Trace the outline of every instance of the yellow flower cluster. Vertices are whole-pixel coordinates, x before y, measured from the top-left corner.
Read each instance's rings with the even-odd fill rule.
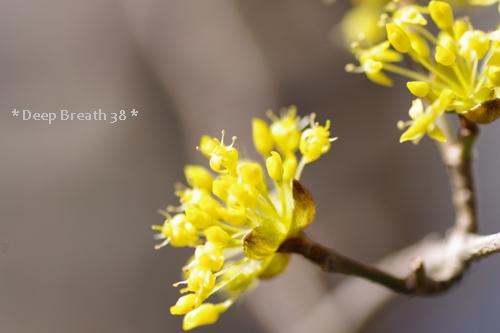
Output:
[[[500,114],[497,101],[500,94],[499,86],[500,82],[500,30],[485,32],[474,28],[467,18],[455,19],[451,6],[445,1],[430,1],[427,7],[399,3],[394,3],[385,19],[387,40],[369,48],[361,43],[353,43],[353,51],[359,62],[359,66],[352,64],[347,65],[346,69],[351,72],[363,72],[374,82],[387,86],[392,85],[392,80],[386,73],[394,73],[410,79],[406,88],[421,101],[414,102],[410,112],[411,120],[407,122],[400,122],[401,127],[408,127],[401,137],[401,141],[410,141],[417,142],[427,133],[433,138],[441,141],[446,139],[435,121],[446,111],[454,111],[477,123],[486,123],[495,120]],[[412,60],[422,71],[418,71],[398,65],[406,57]],[[431,20],[440,32],[435,36],[428,25]],[[424,112],[422,100],[430,106]]]
[[[385,12],[387,4],[390,6],[390,0],[351,0],[352,4],[352,8],[346,12],[341,22],[341,28],[344,39],[349,43],[361,40],[373,44],[380,42],[384,37],[384,26],[380,19],[381,15]],[[500,0],[449,0],[448,2],[454,5],[461,6],[488,6],[498,4],[500,9]],[[406,1],[407,4],[412,1]],[[413,1],[415,4],[419,1]]]
[[[265,170],[259,163],[241,157],[235,146],[235,136],[230,144],[224,143],[224,131],[221,139],[205,136],[201,138],[198,150],[209,160],[210,170],[199,165],[189,165],[184,170],[188,186],[178,186],[176,193],[180,199],[180,207],[168,207],[164,224],[152,226],[158,233],[156,238],[164,240],[156,248],[169,244],[176,247],[195,247],[194,255],[183,269],[184,280],[175,284],[184,288],[180,290],[183,295],[169,311],[174,315],[184,315],[183,328],[187,330],[216,322],[220,314],[227,310],[240,295],[246,291],[259,279],[273,277],[284,271],[288,262],[288,255],[276,252],[284,240],[301,232],[313,220],[315,209],[312,200],[296,180],[305,165],[316,160],[328,151],[334,138],[330,138],[329,121],[323,126],[315,122],[313,115],[302,119],[297,116],[295,108],[291,107],[279,116],[270,115],[272,121],[270,125],[262,119],[253,119],[253,138],[256,149],[265,159]],[[215,293],[222,294],[223,300],[217,304],[212,302]],[[302,158],[297,159],[298,150]],[[298,193],[302,199],[297,200]]]

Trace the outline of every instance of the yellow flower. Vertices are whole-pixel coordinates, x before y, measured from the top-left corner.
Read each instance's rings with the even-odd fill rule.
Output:
[[[394,82],[384,73],[384,69],[392,67],[394,63],[402,61],[403,57],[400,53],[390,49],[390,43],[386,41],[369,48],[363,48],[360,43],[353,43],[352,48],[360,64],[359,68],[353,64],[349,64],[345,67],[347,71],[355,73],[365,73],[370,80],[381,85],[387,86],[391,86]]]
[[[389,0],[352,0],[353,7],[343,16],[341,23],[341,30],[345,41],[349,44],[356,41],[362,41],[374,45],[380,42],[384,39],[384,26],[380,21],[381,16],[383,17],[384,11],[395,6],[396,1],[392,2]],[[427,21],[422,13],[420,6],[407,4],[394,14],[393,20],[397,22],[425,25]],[[474,6],[488,6],[496,4],[500,4],[500,0],[449,0],[448,2],[454,5],[461,6],[467,5]],[[436,3],[433,7],[434,16],[439,17],[446,14],[447,9]],[[442,14],[440,9],[445,10]]]
[[[454,94],[442,111],[457,112],[473,122],[484,123],[493,121],[500,115],[500,111],[493,108],[480,107],[499,99],[500,70],[499,37],[500,32],[498,28],[491,33],[475,29],[467,19],[455,19],[451,4],[443,1],[430,1],[427,7],[406,4],[402,2],[396,2],[388,7],[388,12],[384,17],[386,24],[387,40],[373,47],[368,47],[360,43],[354,44],[353,51],[361,66],[347,65],[350,72],[363,72],[373,81],[382,85],[389,85],[393,83],[388,73],[400,75],[410,80],[407,84],[408,90],[417,97],[422,98],[431,107],[414,120],[414,124],[402,137],[415,142],[421,138],[416,135],[410,135],[418,124],[426,124],[419,127],[419,134],[427,133],[436,140],[445,139],[433,128],[439,128],[433,124],[427,124],[429,120],[435,121],[437,117],[429,115],[434,114],[435,104],[447,90]],[[398,65],[405,57],[414,62],[421,71]],[[439,29],[437,36],[432,34],[431,22]],[[490,1],[475,1],[475,4],[487,5],[494,3]]]
[[[330,148],[331,142],[335,141],[338,138],[330,138],[330,134],[329,130],[330,126],[330,121],[327,121],[325,126],[321,126],[317,123],[312,122],[310,128],[303,131],[301,138],[300,145],[300,150],[307,164],[316,160],[322,155],[328,152]]]
[[[448,90],[443,92],[439,98],[431,105],[424,110],[424,106],[421,99],[417,99],[412,102],[412,106],[409,111],[409,113],[411,120],[406,122],[399,122],[397,126],[401,129],[408,128],[402,135],[399,142],[411,141],[414,143],[418,143],[426,133],[430,137],[441,142],[446,142],[446,136],[440,128],[435,122],[445,111],[446,107],[454,97],[454,94]]]
[[[200,306],[186,314],[183,321],[183,330],[189,330],[203,325],[207,325],[215,323],[218,319],[220,314],[226,310],[231,305],[228,303],[222,303],[214,305],[215,304],[207,303]]]
[[[363,0],[361,1],[357,1],[355,6],[345,14],[342,20],[341,25],[342,32],[345,40],[348,43],[355,41],[363,40],[375,44],[382,40],[384,33],[383,27],[379,23],[380,16],[383,12],[384,6],[387,2],[387,0]]]
[[[221,139],[205,136],[201,138],[198,150],[208,159],[211,171],[201,166],[187,165],[184,170],[189,188],[178,184],[176,194],[180,200],[180,206],[167,208],[164,225],[156,225],[152,228],[159,232],[155,237],[163,240],[156,248],[167,245],[195,247],[194,254],[183,269],[185,279],[174,286],[184,286],[181,290],[182,295],[170,309],[172,315],[184,315],[183,329],[187,330],[216,322],[220,314],[227,310],[236,299],[260,279],[270,278],[282,273],[288,265],[288,254],[279,253],[278,249],[284,240],[299,233],[312,222],[315,214],[314,202],[309,194],[297,181],[305,165],[314,161],[330,150],[331,141],[329,120],[324,126],[314,122],[314,116],[302,119],[298,117],[293,106],[278,116],[270,114],[271,124],[259,119],[253,120],[253,138],[256,149],[264,158],[265,170],[259,162],[242,159],[233,139],[229,145],[224,144],[224,132]],[[209,303],[215,293],[224,299],[219,303]]]

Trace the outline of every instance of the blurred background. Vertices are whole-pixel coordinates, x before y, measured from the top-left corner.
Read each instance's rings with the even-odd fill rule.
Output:
[[[434,231],[441,232],[449,227],[453,217],[446,175],[434,146],[427,138],[418,146],[398,144],[397,120],[406,119],[411,98],[402,84],[390,90],[370,83],[364,77],[345,73],[344,65],[352,59],[343,47],[337,25],[349,4],[341,1],[329,7],[319,0],[287,1],[102,0],[70,1],[2,0],[0,10],[0,332],[32,333],[85,332],[181,332],[181,320],[167,313],[179,294],[170,284],[179,280],[180,268],[191,252],[168,248],[155,252],[150,225],[163,222],[156,209],[176,203],[172,184],[182,179],[183,164],[203,161],[194,149],[201,134],[218,135],[221,128],[238,137],[238,146],[252,148],[250,126],[251,117],[264,116],[266,110],[295,104],[303,115],[316,111],[320,121],[333,120],[333,134],[339,137],[330,154],[306,169],[302,182],[314,193],[319,214],[309,233],[313,238],[363,261],[374,261]],[[474,266],[460,285],[442,297],[424,299],[398,297],[364,325],[363,332],[499,332],[500,257],[491,257]],[[341,280],[341,276],[329,276],[301,258],[295,256],[287,274],[261,285],[223,316],[216,326],[200,328],[201,332],[233,332],[284,333],[294,329]],[[499,123],[484,128],[478,146],[477,174],[480,191],[480,225],[482,233],[499,232],[498,210],[500,182]],[[106,112],[137,108],[140,116],[114,125],[93,121],[57,122],[53,124],[15,119],[10,113],[13,108],[55,113],[62,108],[81,113],[101,108]],[[343,332],[334,328],[339,317],[357,321],[355,312],[323,316],[303,332]],[[355,294],[351,301],[363,304],[364,294]]]

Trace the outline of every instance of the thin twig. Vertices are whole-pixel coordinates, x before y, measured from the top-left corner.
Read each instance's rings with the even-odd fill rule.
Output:
[[[280,251],[300,254],[321,267],[324,271],[349,275],[363,278],[386,287],[401,294],[418,295],[432,295],[446,291],[460,279],[472,261],[500,250],[500,242],[497,235],[485,236],[479,236],[475,234],[477,227],[476,201],[472,167],[473,153],[473,148],[478,132],[477,126],[461,116],[457,137],[449,137],[448,141],[440,145],[440,149],[443,161],[447,167],[448,171],[455,213],[455,223],[449,234],[432,249],[427,250],[425,256],[421,255],[408,264],[411,269],[406,276],[400,277],[371,265],[364,264],[325,247],[308,238],[304,234],[287,240],[280,246]]]
[[[447,142],[439,144],[440,151],[443,162],[447,168],[455,214],[455,228],[463,232],[468,232],[473,233],[477,232],[477,207],[472,163],[473,159],[473,147],[479,132],[478,126],[459,115],[459,128],[457,138],[449,137]]]
[[[317,333],[346,333],[363,332],[363,329],[380,310],[398,294],[384,287],[364,279],[349,277],[344,279],[334,288],[323,296],[314,307],[298,320],[284,327],[276,333],[299,333],[310,331]],[[422,240],[386,256],[374,265],[380,269],[401,276],[408,274],[409,268],[408,263],[414,258],[418,256],[425,258],[428,251],[435,251],[440,246],[441,240],[437,235],[429,235]],[[362,302],[359,301],[362,296]]]
[[[304,235],[289,239],[282,244],[279,251],[299,254],[321,267],[324,271],[332,273],[340,273],[366,279],[386,287],[398,293],[412,295],[432,295],[446,291],[460,279],[472,262],[500,251],[500,233],[483,236],[467,233],[455,232],[439,241],[434,241],[430,247],[420,249],[420,253],[409,266],[410,272],[405,276],[401,277],[370,265],[359,262],[315,242]]]

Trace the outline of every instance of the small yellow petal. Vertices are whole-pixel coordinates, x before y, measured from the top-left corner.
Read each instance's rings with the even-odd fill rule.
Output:
[[[367,72],[366,75],[370,80],[374,82],[383,86],[389,87],[393,86],[393,80],[385,74],[383,72],[371,73]]]
[[[260,154],[264,156],[268,156],[272,149],[274,144],[274,141],[269,127],[267,123],[263,120],[258,118],[254,118],[252,122],[252,133],[254,145],[256,149]]]
[[[427,133],[431,138],[436,140],[440,142],[447,142],[446,137],[444,133],[437,125],[433,125],[428,131]]]
[[[211,226],[204,231],[204,233],[207,239],[207,241],[218,246],[222,247],[226,245],[230,240],[230,238],[229,234],[220,227],[218,226]]]
[[[196,305],[196,298],[197,298],[195,294],[188,294],[179,298],[175,305],[171,307],[170,308],[170,313],[173,315],[183,315],[187,313],[193,309]]]
[[[267,171],[269,175],[273,180],[278,182],[282,180],[283,174],[283,163],[280,154],[274,151],[272,153],[271,151],[271,156],[266,159],[266,165]]]
[[[306,161],[308,163],[312,162],[316,160],[322,155],[326,153],[330,150],[331,143],[329,127],[331,122],[327,121],[324,126],[317,124],[313,124],[311,128],[306,129],[302,134],[300,144],[300,150]]]
[[[409,38],[405,31],[401,27],[394,23],[387,23],[386,25],[387,35],[388,39],[393,47],[398,51],[402,53],[406,53],[410,51],[411,47],[411,43]]]
[[[431,1],[428,6],[430,14],[432,18],[438,27],[442,30],[446,30],[452,27],[454,22],[453,11],[451,7],[447,2],[441,1]]]
[[[412,94],[418,97],[423,97],[427,96],[430,90],[430,87],[428,83],[423,81],[409,81],[411,82],[407,82],[407,87]]]
[[[190,186],[204,189],[211,192],[211,188],[213,179],[212,175],[209,170],[201,166],[195,165],[187,165],[184,169],[185,176],[187,181]]]
[[[200,326],[214,324],[219,318],[220,313],[224,311],[219,307],[210,303],[206,303],[193,310],[186,314],[183,321],[183,329],[187,331],[195,328]]]

